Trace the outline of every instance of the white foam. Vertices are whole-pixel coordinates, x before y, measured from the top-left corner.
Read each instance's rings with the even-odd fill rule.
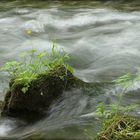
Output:
[[[4,122],[0,124],[0,136],[2,137],[7,135],[9,131],[10,131],[14,128],[12,128],[12,124],[10,123],[13,123],[9,120],[5,120]]]
[[[29,20],[31,21],[27,21],[23,26],[24,29],[27,30],[32,30],[34,32],[44,32],[44,26],[41,22],[34,20]]]

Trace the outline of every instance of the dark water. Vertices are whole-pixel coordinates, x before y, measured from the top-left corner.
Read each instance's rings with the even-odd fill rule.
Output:
[[[19,54],[24,51],[31,49],[46,50],[50,51],[53,39],[57,42],[58,48],[64,48],[66,52],[70,54],[71,58],[70,64],[75,68],[75,76],[87,82],[99,82],[99,83],[111,81],[121,75],[131,72],[139,75],[140,69],[140,38],[140,3],[138,0],[130,1],[119,1],[64,1],[60,2],[56,1],[55,2],[37,1],[11,1],[7,2],[3,1],[0,2],[0,67],[7,61],[17,59]],[[106,103],[117,102],[119,91],[115,88],[108,86],[101,89],[103,90],[90,89],[85,92],[77,89],[64,93],[60,99],[50,107],[50,115],[46,118],[32,125],[28,126],[25,123],[18,120],[10,119],[0,119],[0,140],[9,139],[30,139],[33,137],[37,139],[56,139],[63,140],[61,139],[84,140],[89,138],[86,135],[86,129],[92,132],[93,138],[100,128],[100,121],[95,115],[95,109],[98,103],[102,101]],[[139,91],[139,83],[135,83],[134,87],[129,89],[128,94],[125,95],[123,102],[124,106],[132,103],[140,104]],[[0,98],[2,100],[8,87],[8,77],[7,73],[0,72]],[[27,34],[28,31],[32,31],[31,35]],[[139,115],[139,110],[135,114]]]

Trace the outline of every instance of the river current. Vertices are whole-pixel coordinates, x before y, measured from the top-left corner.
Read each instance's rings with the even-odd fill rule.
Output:
[[[107,1],[103,2],[99,1],[89,1],[85,2],[81,1],[77,2],[73,1],[69,2],[64,1],[62,2],[48,2],[44,1],[36,2],[21,2],[17,1],[9,2],[0,2],[0,66],[9,61],[14,60],[19,58],[19,54],[30,49],[45,50],[50,51],[54,40],[59,48],[62,48],[70,55],[71,59],[69,63],[74,67],[74,75],[86,82],[93,83],[101,83],[110,82],[120,76],[129,72],[139,75],[140,73],[140,2],[136,0],[132,2],[112,1]],[[119,90],[111,86],[101,87],[101,90],[91,89],[84,92],[79,89],[75,89],[64,93],[58,100],[58,101],[52,104],[49,110],[49,116],[32,125],[27,125],[19,120],[8,118],[0,119],[0,140],[23,139],[30,140],[31,136],[36,138],[38,140],[42,137],[47,140],[51,139],[60,140],[64,139],[67,140],[88,140],[87,131],[94,137],[100,129],[100,121],[95,115],[95,109],[99,102],[112,103],[117,102],[118,98]],[[132,103],[140,104],[139,91],[140,87],[139,84],[135,84],[128,92],[125,96],[121,104],[128,105]],[[9,81],[8,74],[4,72],[0,72],[0,99],[3,100],[5,94],[8,89],[8,83]],[[139,116],[140,112],[138,110],[134,113]],[[33,34],[27,34],[30,30]]]

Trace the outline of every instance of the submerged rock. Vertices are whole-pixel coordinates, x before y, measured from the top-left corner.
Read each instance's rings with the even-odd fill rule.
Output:
[[[113,117],[114,118],[108,120],[104,123],[104,127],[102,132],[100,133],[98,138],[96,139],[99,140],[140,140],[140,119],[138,118],[136,118],[128,116],[118,116],[116,117],[117,116]]]
[[[55,101],[63,92],[63,91],[67,90],[70,88],[77,86],[81,81],[73,76],[74,75],[63,66],[58,66],[53,70],[52,70],[48,73],[39,74],[37,78],[31,82],[27,91],[26,92],[25,94],[23,91],[24,85],[21,83],[16,84],[12,81],[10,84],[10,89],[7,93],[5,97],[4,104],[1,115],[3,116],[7,116],[16,117],[29,120],[38,119],[41,117],[42,117],[47,114],[47,111],[50,106],[54,100]]]

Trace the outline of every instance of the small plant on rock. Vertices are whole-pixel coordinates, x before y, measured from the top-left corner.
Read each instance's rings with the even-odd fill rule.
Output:
[[[103,126],[102,131],[98,134],[96,138],[92,134],[90,130],[89,132],[87,131],[86,133],[88,137],[92,140],[139,140],[140,138],[140,121],[138,118],[132,117],[132,116],[128,114],[139,106],[135,104],[132,104],[128,106],[123,106],[121,105],[124,93],[130,88],[134,85],[134,83],[140,79],[139,77],[133,74],[127,73],[129,74],[124,75],[113,81],[114,84],[115,82],[115,86],[118,86],[122,88],[122,92],[118,95],[118,100],[115,104],[111,104],[107,105],[103,103],[103,102],[98,105],[96,109],[96,114],[99,119],[100,117],[101,122]],[[136,128],[138,129],[135,129]]]
[[[11,77],[13,84],[15,84],[15,85],[20,83],[25,86],[22,89],[23,93],[25,93],[27,92],[29,87],[30,87],[30,82],[36,79],[39,74],[45,73],[46,75],[50,73],[49,72],[57,67],[58,67],[63,65],[66,69],[66,75],[68,69],[72,74],[73,72],[73,70],[71,66],[70,66],[66,63],[69,58],[68,54],[63,51],[65,50],[58,50],[56,45],[53,42],[52,50],[50,54],[47,51],[39,52],[37,50],[33,50],[26,52],[23,53],[19,56],[22,58],[21,61],[14,61],[8,62],[0,69],[3,71],[4,71],[8,72]],[[63,78],[62,76],[61,78]]]
[[[121,106],[121,101],[124,93],[132,86],[133,86],[134,82],[138,80],[138,77],[135,75],[131,74],[127,74],[123,76],[118,78],[115,82],[117,86],[121,86],[123,88],[122,92],[119,97],[118,103],[116,104],[106,105],[102,103],[98,106],[96,111],[98,115],[99,116],[103,118],[103,129],[98,135],[96,139],[99,140],[136,140],[140,139],[140,129],[139,124],[140,126],[140,120],[137,118],[133,117],[129,115],[130,111],[133,111],[137,106],[136,104],[127,106]],[[135,129],[136,128],[138,129]]]

